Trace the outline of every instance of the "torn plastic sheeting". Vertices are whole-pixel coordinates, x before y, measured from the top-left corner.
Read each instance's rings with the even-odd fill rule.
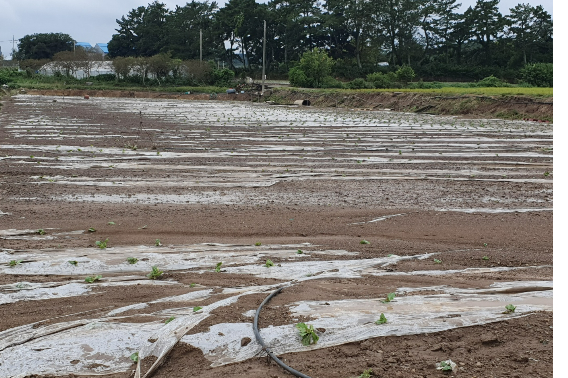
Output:
[[[456,304],[448,294],[446,298],[417,296],[396,299],[393,303],[383,304],[378,300],[360,300],[328,301],[329,305],[325,305],[320,302],[301,302],[291,307],[293,314],[316,317],[310,324],[317,328],[325,328],[325,333],[319,333],[320,338],[317,344],[306,347],[301,344],[298,332],[293,324],[274,327],[270,326],[260,331],[265,341],[277,355],[288,353],[325,348],[382,336],[396,336],[437,332],[460,327],[484,324],[526,315],[531,312],[541,310],[552,310],[552,297],[547,297],[549,290],[544,298],[531,292],[520,295],[503,296],[497,299],[494,295],[485,295],[475,301],[469,301]],[[266,355],[256,341],[250,323],[224,323],[214,325],[206,332],[183,337],[181,341],[202,350],[206,358],[212,362],[212,367],[219,366]],[[503,314],[505,303],[517,303],[517,310],[512,314]],[[374,324],[382,311],[388,319],[386,324],[378,325]],[[241,346],[241,340],[246,337],[252,340],[247,346]],[[534,301],[543,303],[532,305]],[[405,303],[406,298],[412,300]]]
[[[9,293],[0,293],[0,305],[4,304],[13,303],[24,300],[37,300],[61,298],[75,296],[83,295],[89,292],[91,288],[85,284],[73,283],[69,283],[61,286],[44,288],[38,288],[16,291]]]

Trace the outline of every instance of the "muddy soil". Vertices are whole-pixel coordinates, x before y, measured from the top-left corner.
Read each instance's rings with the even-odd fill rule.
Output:
[[[395,291],[401,303],[414,303],[416,315],[433,320],[429,326],[399,327],[403,332],[358,338],[352,335],[332,346],[324,343],[337,329],[320,330],[320,345],[305,347],[293,336],[273,341],[295,352],[281,353],[280,359],[311,377],[357,377],[370,368],[376,377],[443,377],[434,363],[449,359],[457,363],[456,377],[552,377],[553,184],[552,125],[536,122],[473,119],[393,112],[287,108],[229,101],[120,98],[22,95],[4,99],[0,117],[0,271],[0,335],[11,342],[0,346],[1,376],[92,376],[131,377],[137,367],[129,357],[140,350],[142,374],[159,358],[152,346],[161,345],[173,327],[185,327],[153,375],[160,377],[282,377],[290,375],[258,352],[240,360],[235,356],[256,344],[253,336],[218,344],[249,326],[260,303],[277,287],[285,287],[260,313],[260,332],[267,336],[299,322],[318,324],[350,313],[304,315],[293,309],[314,303],[354,303],[352,316],[365,331],[369,318],[381,314],[354,308],[360,299],[378,302]],[[480,300],[479,306],[436,315],[424,303],[437,299]],[[395,306],[386,313],[395,329],[401,315]],[[206,335],[217,326],[229,327],[217,340]],[[147,277],[153,265],[164,272],[154,281]],[[108,345],[93,341],[99,328]],[[503,314],[508,303],[517,304],[516,312]],[[84,278],[98,275],[101,279],[89,285]],[[475,311],[488,315],[486,320],[475,318]],[[228,364],[216,359],[225,352]],[[464,318],[463,324],[453,323],[455,316]],[[72,341],[81,337],[81,351]],[[107,249],[97,246],[108,238]]]

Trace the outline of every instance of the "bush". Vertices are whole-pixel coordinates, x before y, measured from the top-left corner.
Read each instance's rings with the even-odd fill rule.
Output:
[[[330,76],[334,62],[332,58],[328,56],[326,51],[322,49],[314,48],[313,51],[307,52],[303,54],[298,65],[289,71],[289,80],[293,86],[298,86],[292,83],[293,81],[299,83],[303,81],[305,85],[300,86],[316,87],[320,87],[326,77]],[[302,72],[307,79],[303,80]]]
[[[485,78],[481,80],[477,83],[476,84],[477,87],[505,87],[509,85],[496,77],[492,75],[490,76]]]
[[[370,73],[366,78],[367,82],[373,83],[374,87],[378,89],[382,89],[391,88],[393,83],[393,75],[385,74],[384,74],[380,72]]]
[[[311,82],[307,77],[303,70],[302,70],[298,67],[294,67],[289,70],[289,72],[288,77],[291,85],[294,87],[312,87],[312,83]]]
[[[361,78],[357,78],[347,84],[347,88],[352,89],[368,89],[373,88],[373,84],[371,83],[366,82],[365,80]]]
[[[340,81],[330,76],[324,78],[321,85],[321,88],[344,88],[344,84]]]
[[[230,84],[234,78],[235,74],[232,70],[226,68],[224,69],[214,69],[211,73],[214,85],[219,86],[223,86],[230,85]]]
[[[425,82],[422,80],[419,81],[414,83],[410,83],[407,88],[414,89],[432,89],[443,88],[443,84],[439,82]]]
[[[411,67],[407,65],[403,65],[403,66],[399,68],[396,72],[396,76],[398,80],[399,81],[405,84],[405,85],[413,79],[416,75],[414,71]]]
[[[540,63],[536,64],[527,65],[521,72],[522,80],[532,85],[539,87],[553,87],[553,63]]]

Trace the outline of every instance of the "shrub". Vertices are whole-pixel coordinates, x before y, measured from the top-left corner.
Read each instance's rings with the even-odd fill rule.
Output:
[[[380,89],[391,88],[393,83],[392,76],[394,75],[384,74],[380,72],[376,72],[368,75],[367,76],[366,80],[374,85],[375,88]]]
[[[312,87],[311,81],[306,76],[305,72],[298,67],[294,67],[289,70],[289,72],[288,77],[291,85],[295,87]]]
[[[223,86],[231,84],[229,83],[234,79],[235,73],[231,70],[226,68],[224,69],[214,69],[211,73],[212,78],[215,86]]]
[[[317,87],[321,87],[324,79],[330,75],[334,62],[332,58],[328,56],[326,50],[315,48],[312,50],[303,54],[298,65],[289,71],[289,80],[293,86]]]
[[[396,76],[398,80],[406,85],[408,82],[412,81],[412,80],[416,75],[414,71],[411,67],[407,65],[403,65],[403,66],[399,68],[396,72]]]
[[[347,87],[350,89],[358,89],[373,88],[373,84],[371,83],[366,82],[365,80],[361,78],[357,78],[347,84]]]
[[[344,88],[344,84],[340,81],[330,76],[324,78],[321,85],[321,88]]]
[[[509,85],[503,82],[503,81],[492,75],[490,76],[485,78],[481,80],[477,83],[477,87],[505,87]]]
[[[525,66],[521,73],[522,80],[532,85],[539,87],[553,87],[553,63],[539,63]]]

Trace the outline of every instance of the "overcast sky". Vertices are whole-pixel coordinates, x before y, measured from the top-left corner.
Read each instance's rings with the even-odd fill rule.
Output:
[[[138,6],[147,5],[151,0],[8,0],[0,0],[0,46],[5,58],[9,58],[12,48],[12,38],[17,39],[29,34],[57,32],[66,33],[79,42],[87,42],[93,45],[97,43],[108,43],[115,32],[116,20]],[[509,14],[509,9],[520,3],[529,3],[534,6],[542,5],[547,12],[553,14],[553,0],[501,0],[500,9],[503,14]],[[184,6],[187,1],[161,0],[170,9],[174,9],[176,5]],[[463,11],[469,6],[475,4],[475,0],[461,0]],[[564,6],[562,1],[556,0],[557,7]],[[217,2],[222,7],[226,2],[221,0]],[[257,2],[267,2],[265,1],[257,0]]]

